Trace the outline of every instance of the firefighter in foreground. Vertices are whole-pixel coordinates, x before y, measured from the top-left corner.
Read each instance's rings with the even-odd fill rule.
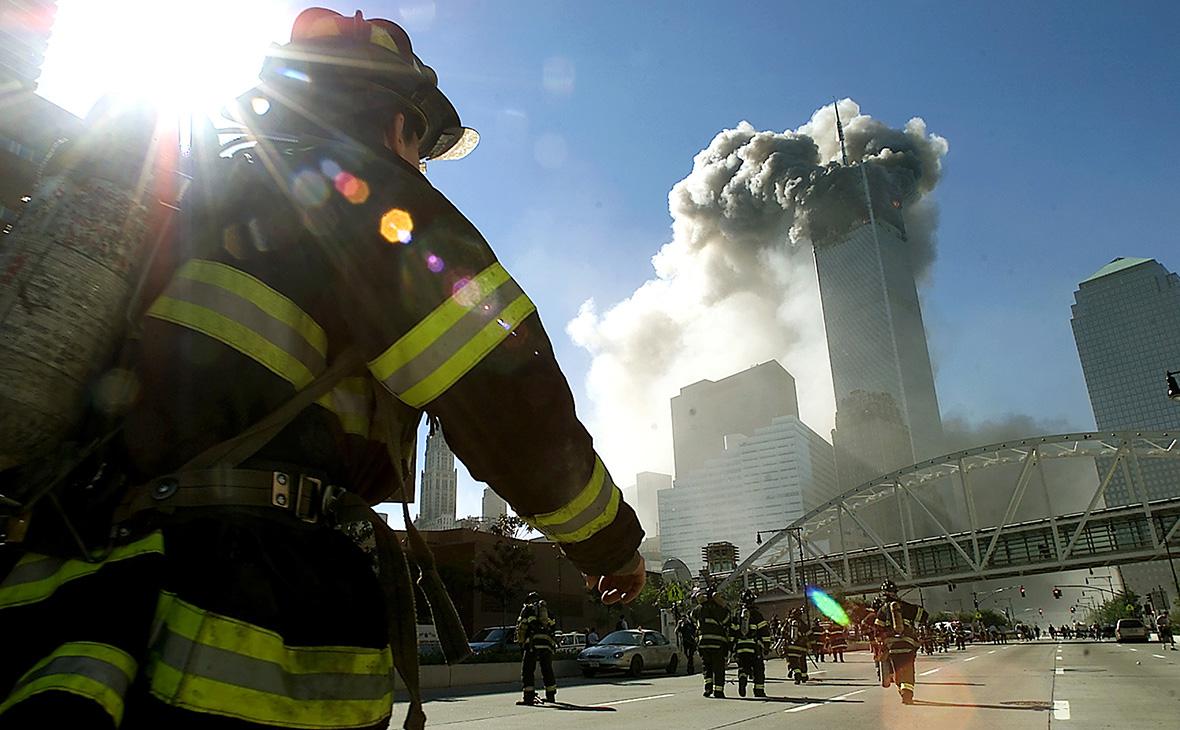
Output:
[[[724,699],[725,674],[729,648],[729,638],[727,632],[730,621],[729,612],[722,597],[710,586],[697,590],[696,595],[698,605],[694,610],[698,641],[698,649],[701,655],[704,679],[704,696]]]
[[[915,685],[915,667],[917,652],[919,647],[918,630],[924,624],[926,617],[924,609],[917,605],[899,599],[896,584],[886,579],[881,588],[884,604],[876,615],[875,624],[881,635],[886,653],[887,668],[897,686],[903,704],[912,705]]]
[[[516,640],[522,647],[522,680],[523,698],[520,704],[531,705],[536,703],[535,678],[536,667],[539,662],[545,686],[545,702],[555,702],[557,687],[552,661],[554,651],[556,647],[554,633],[556,622],[549,614],[546,602],[542,600],[538,593],[532,592],[528,596],[519,616],[516,628]]]
[[[729,634],[733,640],[738,667],[738,694],[745,698],[748,680],[753,679],[753,696],[758,697],[766,697],[765,686],[765,658],[770,645],[769,624],[755,605],[756,594],[748,589],[741,593],[741,606],[731,620]]]
[[[783,644],[787,658],[788,666],[788,678],[793,678],[796,685],[807,682],[809,678],[808,669],[809,656],[812,648],[812,638],[811,624],[808,620],[804,608],[800,606],[792,610],[788,619],[784,624]]]
[[[146,314],[134,376],[139,392],[105,461],[116,502],[76,511],[75,533],[96,548],[86,561],[50,547],[70,543],[60,522],[34,513],[20,561],[0,566],[0,625],[7,629],[0,659],[0,725],[5,727],[148,728],[387,728],[392,710],[394,665],[417,684],[412,585],[405,565],[376,577],[370,558],[336,524],[361,519],[341,506],[377,504],[413,478],[413,438],[423,411],[438,420],[455,455],[569,557],[607,604],[634,599],[644,584],[640,525],[594,450],[533,304],[476,229],[420,172],[421,161],[457,156],[474,140],[401,29],[393,22],[315,8],[297,16],[289,44],[271,51],[259,85],[236,105],[250,142],[190,200],[180,250],[190,252]],[[205,455],[340,372],[348,374],[243,460]],[[425,718],[412,694],[406,727],[422,727]],[[401,550],[391,533],[378,532],[379,547]],[[214,466],[186,470],[194,460]]]

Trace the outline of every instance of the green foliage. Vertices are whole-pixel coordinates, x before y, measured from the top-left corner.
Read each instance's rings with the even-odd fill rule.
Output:
[[[1133,591],[1125,590],[1103,603],[1097,608],[1087,612],[1085,620],[1089,623],[1098,623],[1102,625],[1112,625],[1122,618],[1140,618],[1142,613],[1140,605],[1142,601],[1140,596]]]
[[[535,582],[530,574],[535,558],[525,545],[507,539],[495,543],[489,549],[482,552],[475,566],[474,573],[474,587],[478,592],[492,600],[501,610],[506,625],[510,606],[515,610],[526,594],[526,586]]]
[[[498,517],[488,528],[489,533],[502,537],[517,538],[521,538],[529,532],[531,528],[523,519],[516,515],[507,513]]]

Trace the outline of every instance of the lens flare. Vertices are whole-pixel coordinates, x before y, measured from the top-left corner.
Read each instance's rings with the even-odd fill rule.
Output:
[[[380,226],[380,231],[383,237],[391,243],[409,244],[412,238],[413,224],[412,216],[405,210],[394,208],[385,212],[381,219]]]
[[[834,599],[821,589],[815,586],[808,586],[805,591],[808,598],[824,616],[842,626],[848,626],[851,622],[847,614],[839,602]]]

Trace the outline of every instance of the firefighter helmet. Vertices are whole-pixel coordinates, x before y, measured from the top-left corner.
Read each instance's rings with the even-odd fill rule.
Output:
[[[528,594],[526,600],[527,603],[535,603],[540,602],[541,598],[540,594],[534,591]]]
[[[742,604],[753,604],[756,599],[756,595],[753,590],[746,589],[742,591],[740,598]]]
[[[393,21],[377,18],[364,18],[359,10],[352,18],[317,6],[300,12],[293,24],[289,43],[270,49],[261,72],[261,85],[243,98],[261,95],[279,103],[272,116],[281,118],[289,124],[302,121],[330,131],[365,112],[397,107],[414,116],[421,127],[419,158],[432,160],[459,159],[469,153],[479,141],[478,133],[462,125],[457,111],[439,88],[437,74],[414,53],[408,33]],[[250,103],[238,105],[235,114],[249,127],[261,126],[274,105],[261,105],[257,110]],[[381,141],[368,138],[369,144]]]
[[[882,594],[888,597],[897,595],[898,589],[896,585],[892,580],[886,579],[882,584],[880,590]]]

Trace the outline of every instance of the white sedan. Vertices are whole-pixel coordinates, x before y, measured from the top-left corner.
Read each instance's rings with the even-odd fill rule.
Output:
[[[661,633],[645,630],[620,630],[607,635],[599,643],[580,652],[577,661],[585,677],[592,677],[600,671],[618,670],[626,671],[633,676],[638,676],[645,670],[660,669],[674,675],[679,662],[679,651]]]

